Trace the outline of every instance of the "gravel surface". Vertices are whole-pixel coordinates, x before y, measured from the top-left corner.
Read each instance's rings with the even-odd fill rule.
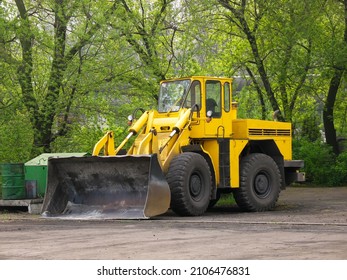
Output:
[[[274,211],[259,213],[243,213],[236,206],[212,208],[202,217],[178,217],[170,211],[164,215],[148,220],[109,220],[85,221],[49,219],[25,213],[0,212],[0,259],[102,259],[163,259],[240,259],[320,259],[324,260],[335,259],[347,260],[347,187],[329,188],[291,187],[282,192],[280,198]]]

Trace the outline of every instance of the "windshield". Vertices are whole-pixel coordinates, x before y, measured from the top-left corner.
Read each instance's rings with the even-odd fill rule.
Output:
[[[177,80],[179,81],[174,81],[166,82],[162,83],[160,89],[158,105],[158,111],[161,112],[167,112],[172,111],[174,112],[179,110],[184,100],[186,94],[189,88],[191,81],[189,80]]]

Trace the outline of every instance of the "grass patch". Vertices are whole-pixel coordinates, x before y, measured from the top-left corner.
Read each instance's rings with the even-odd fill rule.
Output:
[[[227,193],[229,194],[221,194],[221,196],[216,205],[217,206],[229,206],[236,205],[236,203],[232,193]]]

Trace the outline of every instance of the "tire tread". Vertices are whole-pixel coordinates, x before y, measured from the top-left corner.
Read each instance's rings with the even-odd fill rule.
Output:
[[[166,178],[171,190],[171,209],[177,214],[183,216],[196,216],[201,215],[207,210],[208,204],[201,209],[197,209],[192,206],[187,197],[187,190],[184,188],[187,188],[184,183],[186,178],[186,171],[189,166],[195,161],[201,162],[201,163],[206,165],[209,171],[209,181],[211,182],[212,178],[208,164],[204,158],[200,154],[189,152],[178,155],[174,158],[171,163]],[[209,193],[210,199],[211,197],[212,183],[211,185],[211,189]]]
[[[251,154],[241,160],[240,169],[240,187],[234,191],[234,196],[238,206],[244,211],[253,212],[261,212],[273,209],[275,206],[279,196],[280,190],[279,186],[280,186],[282,180],[279,169],[277,165],[272,158],[264,154],[258,153],[254,153],[256,154]],[[279,181],[278,182],[278,186],[274,186],[276,187],[273,199],[266,205],[262,205],[254,202],[250,193],[250,186],[247,185],[248,177],[252,169],[260,162],[267,162],[271,167]]]

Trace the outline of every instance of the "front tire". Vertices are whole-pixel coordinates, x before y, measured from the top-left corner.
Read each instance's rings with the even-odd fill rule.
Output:
[[[183,216],[198,216],[203,214],[207,210],[211,197],[212,182],[210,169],[208,164],[204,157],[196,153],[189,152],[180,154],[173,159],[171,163],[166,177],[171,191],[171,209],[177,214]]]
[[[274,208],[279,196],[281,183],[281,177],[279,169],[274,160],[268,155],[258,153],[254,153],[247,156],[242,159],[240,165],[240,187],[234,190],[234,194],[235,200],[240,208],[245,211],[258,212],[270,210]]]

